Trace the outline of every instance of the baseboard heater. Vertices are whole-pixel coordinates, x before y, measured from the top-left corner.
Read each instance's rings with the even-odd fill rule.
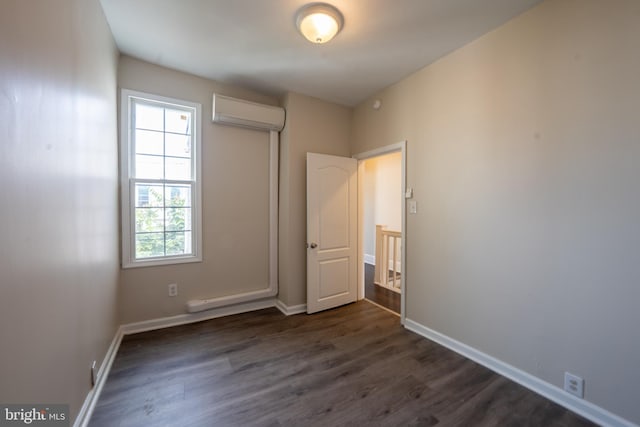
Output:
[[[194,313],[204,311],[211,309],[243,303],[256,301],[276,296],[277,294],[277,287],[271,286],[270,288],[235,295],[225,296],[207,299],[200,299],[188,300],[186,309],[190,313]]]

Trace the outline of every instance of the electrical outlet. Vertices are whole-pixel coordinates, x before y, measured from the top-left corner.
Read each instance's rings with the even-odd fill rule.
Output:
[[[168,285],[168,296],[171,297],[176,297],[178,294],[178,285],[175,283]]]
[[[580,398],[584,398],[584,379],[568,372],[565,372],[564,381],[564,390]]]

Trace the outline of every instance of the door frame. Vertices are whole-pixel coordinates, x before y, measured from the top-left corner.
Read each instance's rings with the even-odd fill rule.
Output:
[[[404,325],[406,316],[406,264],[407,242],[406,225],[406,149],[407,141],[405,140],[400,142],[368,151],[353,155],[352,158],[358,159],[358,231],[357,264],[358,268],[357,277],[358,284],[357,291],[357,296],[358,300],[364,299],[364,193],[363,189],[364,173],[364,160],[396,152],[401,152],[401,193],[403,197],[403,201],[401,205],[401,230],[403,240],[401,250],[401,311],[400,316],[401,324]]]

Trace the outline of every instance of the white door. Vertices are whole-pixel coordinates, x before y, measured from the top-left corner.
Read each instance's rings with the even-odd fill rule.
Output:
[[[307,153],[307,313],[313,313],[356,301],[357,297],[357,160],[348,158],[311,153]]]

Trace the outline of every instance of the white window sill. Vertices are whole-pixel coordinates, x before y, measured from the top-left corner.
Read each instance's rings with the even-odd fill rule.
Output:
[[[149,267],[171,265],[189,263],[193,263],[202,262],[203,260],[201,256],[185,256],[181,257],[173,257],[153,258],[146,260],[140,260],[123,263],[122,268],[124,269],[145,267]]]

